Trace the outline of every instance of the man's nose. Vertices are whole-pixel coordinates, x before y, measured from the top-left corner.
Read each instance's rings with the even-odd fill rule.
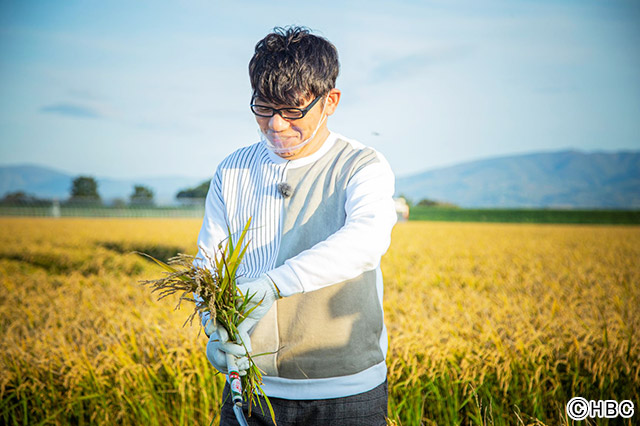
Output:
[[[290,125],[289,121],[286,120],[276,113],[270,118],[269,123],[269,128],[275,131],[281,131],[287,129]]]

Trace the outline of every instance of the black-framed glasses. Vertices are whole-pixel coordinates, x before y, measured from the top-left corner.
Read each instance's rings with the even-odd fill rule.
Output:
[[[291,107],[287,108],[282,108],[278,109],[262,105],[254,104],[250,104],[251,109],[254,114],[261,117],[273,117],[276,113],[280,115],[283,119],[291,120],[295,120],[303,118],[307,113],[324,95],[315,98],[309,105],[304,108],[295,108]]]

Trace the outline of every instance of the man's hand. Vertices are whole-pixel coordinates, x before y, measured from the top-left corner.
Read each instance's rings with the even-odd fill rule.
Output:
[[[210,334],[206,331],[213,331],[210,335],[206,350],[207,356],[210,362],[216,369],[224,374],[228,374],[227,361],[226,357],[227,353],[232,354],[236,357],[236,363],[240,376],[245,376],[249,367],[249,362],[247,356],[247,352],[244,347],[229,341],[229,337],[227,331],[221,326],[214,327],[210,320],[205,327],[205,333]],[[248,342],[247,349],[250,352],[251,351],[250,342]]]
[[[224,374],[228,373],[226,353],[236,356],[236,362],[240,375],[245,375],[249,365],[247,354],[252,351],[249,332],[269,310],[275,301],[280,298],[278,288],[267,275],[263,274],[256,279],[238,278],[238,288],[243,294],[245,298],[249,298],[246,308],[250,312],[247,316],[238,326],[238,338],[235,343],[230,341],[228,333],[224,327],[214,325],[213,321],[208,320],[205,326],[205,333],[210,337],[207,346],[207,357],[212,365],[218,370]]]

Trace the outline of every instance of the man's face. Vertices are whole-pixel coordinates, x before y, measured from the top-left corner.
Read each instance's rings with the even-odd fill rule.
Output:
[[[328,134],[324,118],[334,112],[340,92],[335,89],[327,95],[322,96],[307,112],[301,119],[286,119],[276,112],[272,117],[261,117],[257,115],[255,117],[261,131],[278,150],[277,154],[284,158],[293,159],[308,155],[318,149],[326,138]],[[293,107],[303,109],[314,101],[314,97],[307,98],[299,105],[285,105],[275,104],[257,97],[253,100],[253,104],[277,109]],[[314,137],[306,144],[299,148],[295,148],[312,136]]]

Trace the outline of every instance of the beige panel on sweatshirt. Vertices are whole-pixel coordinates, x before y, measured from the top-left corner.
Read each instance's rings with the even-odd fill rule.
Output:
[[[382,311],[376,289],[376,271],[365,271],[358,277],[311,292],[299,294],[279,300],[257,326],[251,336],[254,354],[271,353],[254,359],[268,375],[294,379],[307,379],[333,377],[355,374],[383,361],[380,339],[383,327]],[[276,267],[280,266],[288,259],[324,240],[344,226],[346,218],[346,188],[352,176],[363,167],[379,161],[375,151],[369,148],[357,149],[347,142],[339,139],[326,154],[311,164],[288,170],[287,181],[293,188],[293,195],[285,200],[282,236]]]

